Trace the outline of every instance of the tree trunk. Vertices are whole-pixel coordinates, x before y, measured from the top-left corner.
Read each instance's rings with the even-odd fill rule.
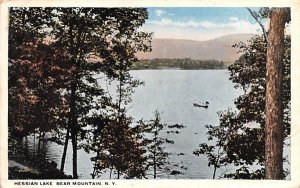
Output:
[[[61,165],[60,170],[62,173],[64,170],[64,168],[66,156],[69,139],[70,125],[70,117],[69,119],[69,124],[68,124],[66,136],[64,146],[63,153],[61,161]]]
[[[215,164],[214,165],[213,179],[215,179],[216,171],[218,167],[220,156],[220,151],[221,147],[219,146],[217,154],[217,159]]]
[[[34,160],[36,160],[36,139],[35,135],[36,136],[34,131],[33,136],[34,140],[33,141],[33,146],[34,150],[33,150],[34,152],[33,157],[34,155]]]
[[[92,179],[95,179],[96,173],[96,167],[97,169],[96,164],[96,159],[95,161],[93,171],[92,175],[91,173]]]
[[[153,163],[154,175],[154,179],[156,179],[157,175],[157,170],[156,165],[158,161],[157,162],[156,156],[156,149],[159,145],[157,141],[158,130],[157,127],[158,129],[157,125],[158,127],[157,123],[158,117],[156,117],[155,128],[154,136],[155,144],[155,151],[153,153]]]
[[[117,179],[120,179],[120,170],[117,170]]]
[[[39,131],[38,143],[38,147],[37,154],[39,157],[40,153],[40,146],[41,148],[40,144],[41,140],[40,141],[41,135],[41,131]]]
[[[71,100],[70,102],[71,106],[70,113],[71,127],[70,127],[72,143],[73,159],[73,178],[76,179],[78,178],[77,171],[77,124],[76,124],[77,122],[75,112],[76,112],[75,108],[76,98],[76,81],[73,81],[71,84]]]
[[[76,59],[77,54],[78,56],[78,50],[79,46],[75,47],[74,44],[74,40],[73,29],[73,25],[74,23],[70,21],[69,26],[70,28],[68,33],[69,35],[70,49],[70,53],[72,56],[70,60],[70,63],[75,66],[76,69],[72,76],[71,87],[70,107],[70,128],[72,144],[73,160],[72,162],[73,166],[73,179],[77,179],[78,178],[77,171],[77,125],[76,106],[76,87],[79,68]],[[77,35],[79,36],[80,34]],[[78,37],[76,38],[79,39]]]
[[[76,137],[77,133],[76,128],[72,128],[71,131],[72,144],[73,154],[73,179],[77,179],[78,178],[77,169],[77,135]]]
[[[110,168],[110,174],[109,179],[111,179],[112,175],[113,168]]]
[[[42,133],[43,137],[42,144],[43,142],[42,146],[42,150],[43,154],[42,152],[43,156],[43,160],[47,159],[46,158],[46,154],[45,143],[45,131],[43,131],[43,135]]]
[[[118,116],[120,119],[121,115],[121,110],[122,96],[122,75],[120,75],[119,86],[119,94],[118,109]]]
[[[154,152],[153,156],[153,160],[154,164],[153,162],[154,166],[153,164],[154,175],[153,176],[155,180],[157,175],[156,174],[157,169],[156,171],[156,155]]]
[[[265,129],[266,133],[265,148],[265,179],[283,179],[283,132],[284,134],[283,125],[283,114],[282,95],[283,67],[284,45],[284,36],[285,20],[286,14],[283,8],[273,8],[271,13],[270,22],[270,27],[268,37],[267,60],[267,66],[266,89],[266,125]]]
[[[43,131],[42,134],[42,148],[44,152],[45,149],[45,131]]]

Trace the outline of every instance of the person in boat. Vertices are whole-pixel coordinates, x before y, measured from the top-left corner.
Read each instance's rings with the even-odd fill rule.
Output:
[[[208,108],[208,106],[209,102],[207,100],[205,104],[198,104],[196,103],[192,104],[196,107],[199,107]]]

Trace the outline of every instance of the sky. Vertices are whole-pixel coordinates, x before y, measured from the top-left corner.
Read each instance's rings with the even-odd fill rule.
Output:
[[[154,32],[154,38],[169,38],[180,39],[197,40],[201,41],[215,38],[226,35],[243,33],[258,34],[263,33],[260,27],[245,7],[225,7],[227,8],[217,7],[212,8],[210,7],[152,7],[148,9],[149,13],[149,17],[142,29],[148,32]],[[258,10],[258,8],[250,8],[253,10]],[[263,23],[267,23],[265,19]]]

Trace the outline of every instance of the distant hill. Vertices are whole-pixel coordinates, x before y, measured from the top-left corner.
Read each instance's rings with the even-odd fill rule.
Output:
[[[210,59],[222,61],[226,63],[232,63],[239,58],[240,54],[237,54],[237,49],[231,47],[232,44],[238,43],[241,41],[245,42],[251,38],[252,34],[237,34],[233,35],[229,35],[210,40],[204,41],[185,40],[177,39],[152,39],[152,52],[144,53],[138,53],[137,55],[139,59],[150,59],[159,58],[166,59],[171,58],[169,59],[180,58],[188,58],[202,60],[212,60]]]

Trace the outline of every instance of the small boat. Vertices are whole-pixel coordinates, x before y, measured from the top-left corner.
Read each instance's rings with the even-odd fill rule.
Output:
[[[197,107],[208,108],[208,104],[209,104],[206,100],[206,103],[204,104],[193,103],[194,107]]]

